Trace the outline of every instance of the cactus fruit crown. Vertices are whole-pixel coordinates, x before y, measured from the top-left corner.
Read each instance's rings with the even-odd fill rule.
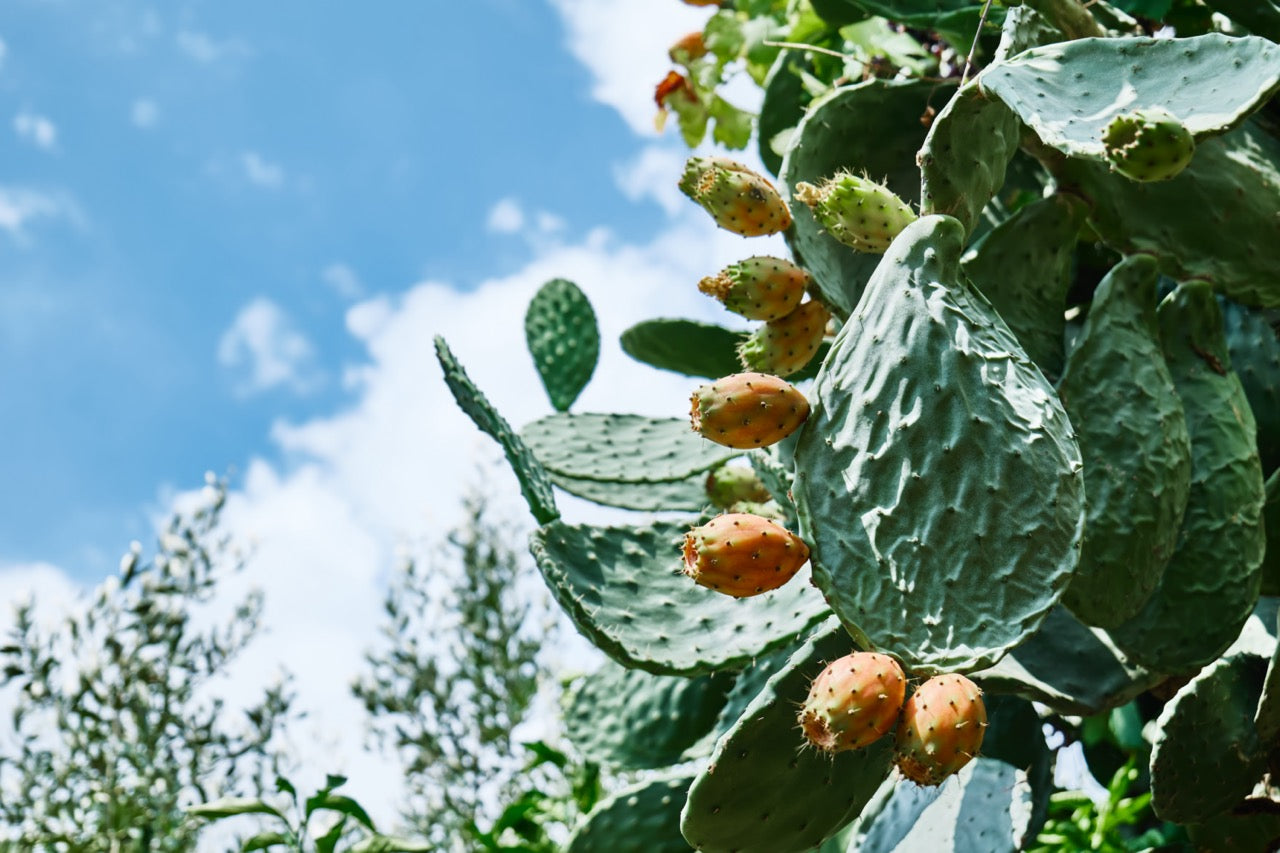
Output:
[[[855,652],[830,663],[813,682],[799,715],[799,723],[809,743],[821,750],[829,753],[862,748],[878,740],[896,726],[905,698],[906,678],[898,662],[887,655],[869,652]]]
[[[1191,134],[1174,115],[1157,108],[1147,108],[1116,116],[1104,129],[1103,138],[1107,158],[1114,171],[1133,180],[1143,182],[1163,181],[1175,177],[1190,163],[1195,151],[1195,141]]]
[[[859,251],[883,254],[898,234],[917,217],[909,205],[885,186],[870,179],[841,170],[818,186],[804,182],[796,183],[795,198],[812,208],[814,216],[834,239]]]
[[[920,685],[903,706],[895,738],[895,763],[904,777],[922,786],[935,786],[964,767],[979,753],[987,724],[987,717],[981,689],[964,675],[947,674],[930,678]]]
[[[780,587],[792,578],[808,559],[810,550],[801,539],[779,525],[763,517],[740,513],[726,513],[688,532],[683,545],[684,573],[700,585],[737,598],[751,597]]]

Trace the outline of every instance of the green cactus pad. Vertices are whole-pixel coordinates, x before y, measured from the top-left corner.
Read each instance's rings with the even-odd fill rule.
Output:
[[[1031,789],[1031,811],[1025,835],[1032,838],[1041,830],[1047,818],[1050,798],[1055,789],[1054,778],[1055,754],[1048,746],[1044,736],[1044,722],[1031,701],[1016,696],[987,694],[983,698],[988,722],[981,748],[981,757],[1003,762],[1024,772]]]
[[[1071,266],[1076,238],[1089,208],[1079,197],[1059,193],[1049,197],[1028,203],[983,238],[981,242],[962,259],[962,269],[968,278],[992,304],[1034,362],[1051,381],[1062,375],[1065,360],[1064,343],[1066,298],[1071,281]]]
[[[1080,716],[1088,716],[1123,704],[1164,679],[1164,675],[1141,669],[1115,647],[1105,632],[1084,626],[1063,607],[1053,607],[1037,632],[990,668],[973,674],[973,679],[987,692],[1014,694],[1045,705],[1057,713]]]
[[[1153,811],[1162,819],[1179,823],[1196,823],[1224,813],[1250,793],[1266,769],[1267,750],[1260,741],[1253,722],[1266,662],[1254,656],[1239,655],[1213,662],[1185,685],[1165,707],[1156,722],[1157,734],[1153,744],[1150,767]]]
[[[1011,7],[1007,12],[1003,26],[1000,41],[993,58],[993,62],[1004,62],[1026,50],[1048,44],[1064,41],[1067,36],[1041,13],[1026,5]]]
[[[641,511],[695,511],[703,509],[709,502],[705,487],[705,474],[699,473],[684,479],[651,483],[607,481],[574,478],[550,472],[549,476],[556,486],[571,494],[602,505]]]
[[[628,787],[600,801],[569,838],[567,853],[680,853],[690,850],[679,832],[679,816],[692,775],[683,773],[674,773],[647,780]]]
[[[1274,0],[1211,0],[1205,4],[1213,10],[1227,16],[1236,24],[1244,27],[1253,34],[1280,43],[1280,5]]]
[[[772,677],[785,668],[792,655],[807,638],[798,638],[795,643],[784,645],[756,658],[739,673],[712,729],[701,739],[686,751],[685,757],[689,759],[705,759],[709,757],[719,739],[736,726],[746,709],[765,688]],[[822,628],[820,624],[814,633],[820,632]]]
[[[859,4],[871,13],[910,27],[932,30],[938,33],[959,50],[964,50],[973,42],[982,13],[983,4],[964,0],[858,0]],[[997,6],[988,10],[987,23],[988,29],[1000,27],[1005,10]]]
[[[833,757],[806,747],[797,725],[797,709],[807,695],[811,683],[827,663],[850,652],[853,643],[834,620],[801,647],[753,700],[735,726],[720,739],[708,765],[690,787],[680,826],[687,841],[700,851],[771,852],[814,848],[854,818],[890,772],[893,738],[885,737],[866,748],[838,753]]]
[[[1265,484],[1264,524],[1266,543],[1262,571],[1262,595],[1280,595],[1280,468],[1268,478]]]
[[[654,367],[688,376],[716,379],[740,371],[736,348],[745,335],[716,325],[687,320],[662,318],[642,322],[627,329],[621,336],[620,341],[623,351],[636,360]]]
[[[1103,240],[1115,250],[1128,254],[1148,251],[1160,259],[1162,271],[1177,280],[1199,278],[1211,281],[1222,294],[1242,304],[1280,308],[1280,254],[1269,248],[1280,242],[1280,220],[1274,215],[1280,204],[1280,142],[1248,123],[1226,136],[1202,141],[1191,164],[1176,177],[1167,181],[1141,184],[1116,175],[1097,163],[1070,159],[1051,165],[1060,183],[1081,193],[1094,205],[1089,221]]]
[[[813,409],[796,445],[794,495],[804,540],[811,545],[815,580],[848,630],[874,647],[901,658],[908,669],[920,675],[983,669],[1034,632],[1065,586],[1076,563],[1083,520],[1083,485],[1079,450],[1057,396],[989,304],[963,280],[958,267],[965,229],[951,217],[929,216],[909,226],[884,257],[857,310],[840,332],[812,391]]]
[[[983,96],[975,81],[957,92],[934,119],[916,159],[921,171],[920,208],[922,214],[946,214],[957,218],[970,234],[977,227],[982,209],[1004,185],[1006,168],[1018,148],[1021,128],[1016,115],[1000,100]]]
[[[810,587],[805,571],[778,590],[746,599],[734,599],[699,586],[682,573],[681,545],[692,523],[663,522],[637,527],[570,526],[559,522],[542,527],[532,535],[531,550],[550,590],[581,632],[604,652],[623,665],[657,674],[694,675],[743,667],[757,655],[789,642],[829,613],[820,595]]]
[[[522,438],[549,472],[567,477],[611,482],[652,483],[684,479],[708,470],[741,453],[705,440],[693,431],[688,419],[659,419],[620,414],[562,414],[554,414],[529,424],[522,431]]]
[[[1264,543],[1261,515],[1264,499],[1264,487],[1256,447],[1253,418],[1237,377],[1232,372],[1224,338],[1222,315],[1207,282],[1183,283],[1161,303],[1158,312],[1165,357],[1184,407],[1191,444],[1191,483],[1188,503],[1177,545],[1156,589],[1137,616],[1110,631],[1116,644],[1138,663],[1170,673],[1192,670],[1217,658],[1236,638],[1258,599]]]
[[[1263,683],[1261,692],[1254,715],[1254,723],[1261,744],[1275,744],[1280,736],[1280,644],[1272,652]]]
[[[525,329],[527,346],[553,406],[558,411],[567,411],[591,378],[599,358],[600,338],[595,314],[587,297],[574,283],[563,279],[552,279],[543,285],[531,300],[525,315]]]
[[[1280,318],[1269,318],[1265,312],[1247,308],[1229,301],[1222,301],[1228,350],[1232,366],[1240,380],[1257,425],[1258,449],[1265,475],[1280,469]]]
[[[1190,489],[1191,449],[1183,407],[1161,351],[1156,314],[1157,264],[1151,256],[1130,256],[1111,270],[1097,289],[1084,327],[1058,391],[1076,430],[1085,464],[1086,523],[1079,567],[1062,600],[1086,624],[1112,628],[1137,614],[1157,585],[1176,544]]]
[[[779,178],[793,195],[798,182],[817,184],[841,170],[864,174],[885,185],[908,204],[919,200],[920,178],[915,156],[927,133],[920,120],[929,108],[941,109],[952,90],[949,85],[922,81],[890,81],[875,79],[833,91],[812,102],[785,158]],[[792,199],[793,227],[785,234],[798,263],[810,272],[821,298],[842,319],[851,313],[879,257],[858,253],[826,234],[806,204]]]
[[[1088,38],[1037,47],[986,69],[978,80],[983,91],[1004,101],[1044,143],[1068,156],[1103,160],[1107,158],[1103,137],[1106,127],[1118,114],[1156,108],[1175,116],[1197,141],[1232,130],[1280,88],[1280,46],[1258,37],[1231,37],[1213,33],[1182,39],[1129,38]]]
[[[1266,797],[1247,798],[1236,805],[1228,812],[1200,823],[1187,826],[1187,834],[1197,850],[1242,853],[1246,851],[1274,851],[1280,839],[1280,804]]]
[[[540,524],[551,522],[559,517],[550,480],[546,471],[535,456],[470,379],[442,337],[436,336],[434,341],[437,358],[443,371],[445,380],[457,404],[479,429],[498,441],[519,482],[522,494],[531,512]]]
[[[909,851],[989,851],[993,853],[1014,853],[1035,837],[1031,824],[1032,794],[1025,772],[999,760],[978,756],[943,785],[926,789],[907,782],[899,783],[873,820],[860,826],[855,849],[859,853],[905,853]]]
[[[682,753],[712,729],[735,681],[728,673],[690,678],[655,675],[606,661],[601,669],[576,683],[567,701],[563,716],[566,737],[586,759],[619,769],[632,770],[665,767],[680,761]]]
[[[757,143],[761,161],[772,174],[778,175],[781,169],[785,147],[776,145],[785,139],[789,141],[790,133],[801,121],[811,96],[805,88],[801,74],[811,72],[813,67],[802,52],[784,49],[774,62],[763,85],[763,97],[757,122]]]
[[[795,506],[790,496],[792,481],[792,474],[789,468],[780,461],[774,450],[772,448],[752,451],[748,455],[748,460],[787,518],[784,526],[792,530],[798,529],[798,520],[796,516]]]

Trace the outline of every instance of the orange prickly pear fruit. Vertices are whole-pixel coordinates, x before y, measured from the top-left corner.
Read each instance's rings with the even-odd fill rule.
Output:
[[[683,550],[684,560],[683,572],[700,585],[737,598],[754,596],[780,587],[793,577],[809,558],[809,549],[801,539],[771,520],[751,514],[730,513],[718,516],[706,524],[692,529],[686,536]]]
[[[799,715],[799,722],[808,741],[821,750],[832,753],[864,747],[878,740],[894,728],[898,721],[905,700],[906,678],[900,665],[888,655],[869,652],[856,652],[832,662],[815,679]]]
[[[752,372],[745,372],[729,376],[699,387],[692,395],[691,421],[694,430],[716,443],[733,448],[745,449],[769,446],[785,438],[799,428],[809,415],[810,407],[804,396],[791,384],[775,376]]]
[[[803,369],[818,351],[824,338],[830,312],[820,303],[812,301],[805,303],[783,318],[769,321],[739,345],[737,352],[744,369],[786,377]]]
[[[784,259],[768,256],[753,256],[727,267],[716,275],[703,278],[698,285],[700,291],[721,301],[727,309],[749,319],[769,321],[784,317],[793,312],[801,303],[811,279],[806,271]]]
[[[988,722],[980,688],[965,676],[953,674],[932,677],[920,685],[904,705],[896,734],[895,761],[903,776],[921,785],[933,786],[959,771],[979,752]]]
[[[720,157],[694,157],[689,158],[679,184],[680,190],[708,211],[720,227],[743,236],[759,236],[778,233],[791,225],[791,215],[787,204],[768,180],[740,163]]]

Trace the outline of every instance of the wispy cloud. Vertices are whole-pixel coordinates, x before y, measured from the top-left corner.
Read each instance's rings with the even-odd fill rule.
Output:
[[[284,184],[284,169],[279,165],[267,160],[256,151],[246,151],[241,156],[241,163],[246,178],[254,185],[268,189],[279,189]]]
[[[148,98],[137,98],[132,104],[130,110],[130,120],[138,128],[147,129],[152,127],[157,123],[160,113],[159,107],[155,101]]]
[[[178,48],[190,58],[203,64],[211,64],[228,59],[236,59],[248,56],[250,52],[248,44],[240,38],[216,39],[205,33],[191,30],[182,30],[177,33],[175,38]]]
[[[264,297],[258,297],[243,307],[220,340],[217,353],[219,363],[238,375],[237,392],[247,395],[282,387],[302,394],[313,389],[319,381],[315,366],[315,353],[311,342],[299,331],[276,303]]]
[[[519,232],[524,226],[525,222],[524,213],[518,202],[512,198],[504,198],[497,202],[490,210],[487,221],[487,229],[492,232],[503,234]]]
[[[321,273],[321,280],[333,290],[336,294],[344,299],[357,299],[364,293],[364,286],[356,272],[346,264],[338,262],[328,265]]]
[[[16,241],[25,242],[29,237],[26,227],[34,220],[66,218],[74,221],[80,218],[79,211],[73,202],[65,195],[26,188],[0,186],[0,229]]]
[[[0,37],[0,68],[3,68],[4,62],[8,53],[7,43]]]
[[[48,150],[53,148],[57,142],[57,127],[48,117],[28,111],[22,111],[15,116],[13,124],[15,131],[20,138],[42,149]]]

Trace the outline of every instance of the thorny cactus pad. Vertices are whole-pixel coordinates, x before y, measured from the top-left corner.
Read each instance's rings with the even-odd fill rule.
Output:
[[[746,372],[729,376],[698,388],[692,396],[691,420],[694,431],[719,444],[736,449],[747,449],[770,446],[792,434],[807,419],[810,409],[807,400],[796,388],[780,378],[762,373]]]
[[[1172,115],[1157,109],[1146,109],[1116,116],[1107,127],[1103,135],[1107,158],[1113,170],[1133,180],[1145,182],[1166,180],[1178,174],[1190,163],[1195,150],[1195,142],[1190,132]]]
[[[811,301],[803,304],[787,316],[767,323],[758,329],[738,347],[738,354],[743,366],[747,370],[783,376],[789,376],[802,370],[817,353],[823,341],[830,314],[821,303]]]
[[[845,656],[829,664],[814,681],[799,715],[799,722],[807,740],[821,751],[832,752],[863,748],[893,730],[898,721],[905,697],[906,678],[899,664],[890,656],[869,652],[857,652]]]
[[[878,254],[884,253],[897,235],[917,217],[910,206],[886,187],[869,179],[843,171],[818,186],[803,182],[796,185],[795,194],[797,200],[811,207],[816,218],[835,239],[856,250]]]
[[[787,316],[800,305],[811,278],[806,271],[786,260],[768,256],[754,256],[728,266],[716,275],[703,278],[698,285],[700,291],[719,300],[729,310],[749,319],[771,321]]]
[[[904,705],[896,734],[895,761],[903,776],[920,785],[935,786],[957,772],[978,754],[982,744],[987,718],[981,690],[964,675],[952,674],[933,677],[919,686]]]
[[[737,598],[751,597],[780,587],[792,578],[808,559],[809,549],[801,539],[769,519],[745,513],[727,513],[689,531],[683,544],[684,573],[700,585]]]
[[[777,191],[768,180],[739,163],[719,157],[692,157],[688,162],[679,184],[680,190],[702,206],[721,228],[743,236],[762,236],[781,232],[791,225],[790,210]]]

